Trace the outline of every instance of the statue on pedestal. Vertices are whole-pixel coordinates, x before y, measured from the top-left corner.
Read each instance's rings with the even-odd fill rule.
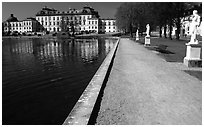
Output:
[[[149,37],[150,35],[149,36],[150,30],[150,25],[148,23],[146,26],[146,36]]]
[[[190,40],[189,44],[198,44],[198,40],[196,39],[197,29],[200,24],[200,16],[196,13],[198,13],[196,9],[195,11],[194,9],[192,17],[192,21],[190,25],[190,30],[189,31],[191,36],[191,40]]]

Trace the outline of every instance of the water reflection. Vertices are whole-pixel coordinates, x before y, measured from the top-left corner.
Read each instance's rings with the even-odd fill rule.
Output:
[[[71,40],[49,39],[3,39],[2,48],[2,108],[3,124],[62,124],[76,102],[98,68],[107,54],[111,49],[116,41],[117,40],[105,39],[79,39]]]
[[[85,63],[89,63],[92,62],[99,57],[99,52],[103,52],[101,50],[105,50],[105,54],[109,52],[113,46],[114,44],[112,40],[108,39],[105,40],[105,43],[99,43],[99,39],[86,39],[66,40],[58,40],[54,39],[50,40],[34,39],[35,40],[28,39],[30,40],[17,40],[13,43],[9,45],[6,45],[10,47],[10,53],[13,54],[17,54],[21,57],[18,58],[22,61],[24,61],[26,57],[25,58],[25,54],[28,54],[33,55],[39,59],[43,60],[43,62],[51,61],[55,64],[58,64],[63,58],[63,56],[69,56],[70,60],[77,61],[81,60]],[[104,49],[98,48],[100,47],[100,46],[106,48]],[[80,58],[82,59],[77,59]]]

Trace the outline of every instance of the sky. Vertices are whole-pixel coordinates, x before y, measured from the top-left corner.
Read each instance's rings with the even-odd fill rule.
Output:
[[[17,20],[22,20],[27,18],[28,17],[35,17],[35,14],[39,11],[45,6],[52,8],[54,8],[60,11],[66,11],[70,8],[81,9],[86,5],[93,7],[96,11],[98,11],[101,18],[115,18],[114,16],[118,7],[123,3],[121,2],[2,2],[2,20],[5,21],[10,15],[11,14],[15,14],[13,15],[19,19]]]

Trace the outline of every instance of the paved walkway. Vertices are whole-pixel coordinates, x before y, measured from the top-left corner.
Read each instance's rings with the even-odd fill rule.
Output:
[[[140,45],[130,40],[126,39],[121,39],[116,55],[111,73],[105,89],[100,108],[99,115],[97,118],[96,124],[106,124],[104,125],[113,124],[143,124],[147,125],[152,124],[202,124],[202,82],[195,77],[191,76],[179,69],[167,63],[167,62],[151,51],[146,49],[143,45]]]

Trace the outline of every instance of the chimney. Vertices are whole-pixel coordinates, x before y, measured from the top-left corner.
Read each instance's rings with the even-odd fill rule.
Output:
[[[13,17],[13,14],[11,14],[11,17]]]

